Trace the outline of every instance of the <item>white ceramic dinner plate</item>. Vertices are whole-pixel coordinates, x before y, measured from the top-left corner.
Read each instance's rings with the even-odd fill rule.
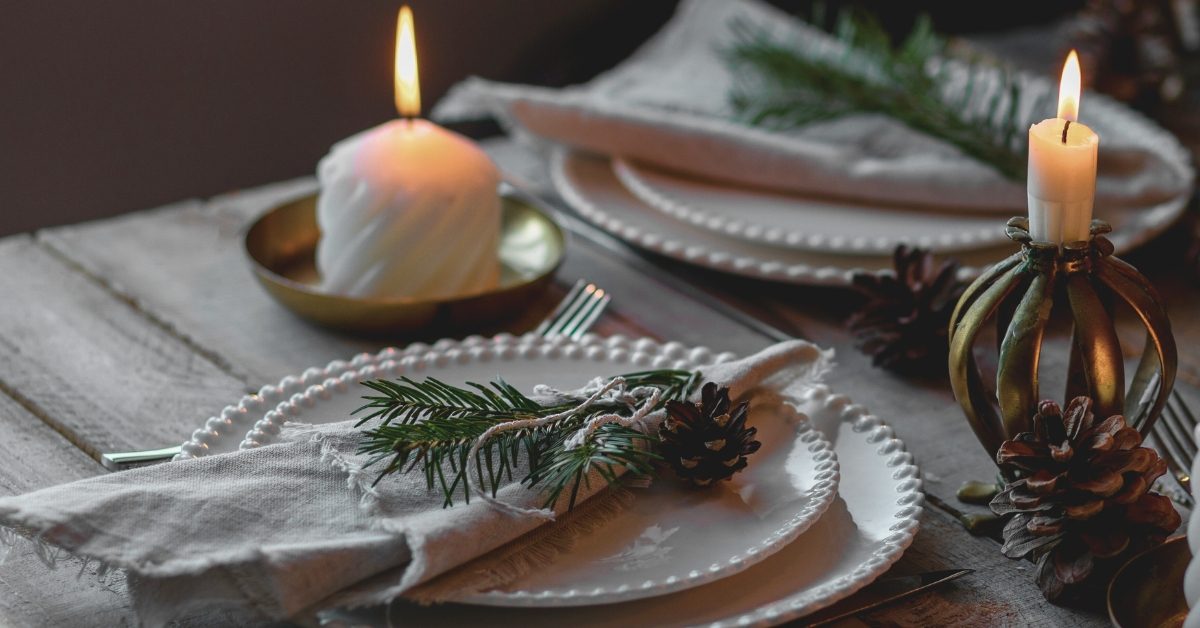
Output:
[[[888,426],[848,399],[822,386],[812,389],[801,408],[833,443],[842,469],[838,499],[812,528],[779,552],[739,574],[678,593],[616,604],[568,609],[487,608],[455,604],[427,608],[400,601],[388,609],[366,609],[328,613],[321,617],[321,625],[331,628],[370,626],[521,626],[525,628],[603,628],[615,626],[704,626],[723,627],[775,625],[807,615],[854,593],[886,571],[913,541],[923,504],[919,471],[902,443]]]
[[[830,443],[793,409],[783,405],[757,409],[750,419],[763,445],[747,469],[712,490],[698,491],[665,477],[636,492],[634,502],[596,533],[580,540],[571,553],[506,588],[462,598],[465,603],[499,606],[573,606],[603,604],[656,596],[695,587],[739,572],[777,552],[818,521],[836,497],[840,471]],[[230,435],[253,425],[239,447],[249,448],[271,443],[285,421],[322,423],[346,420],[370,390],[358,385],[361,380],[404,375],[415,378],[433,376],[452,384],[489,381],[501,374],[507,382],[525,391],[540,383],[566,389],[581,386],[593,378],[656,368],[698,368],[733,357],[671,343],[589,336],[578,343],[560,338],[502,335],[490,340],[479,337],[361,355],[349,362],[335,362],[260,390],[211,419],[184,446],[181,458],[231,450],[235,442]]]
[[[937,252],[951,252],[999,245],[1008,241],[1002,228],[1007,216],[976,212],[936,211],[874,205],[866,202],[810,197],[767,190],[731,186],[659,170],[617,157],[612,160],[611,167],[619,182],[646,206],[693,225],[727,236],[769,246],[828,253],[890,255],[898,244],[916,245]]]
[[[839,253],[793,249],[763,244],[728,235],[682,220],[651,208],[635,196],[617,179],[608,157],[582,153],[559,147],[551,156],[550,173],[553,184],[560,196],[580,214],[604,230],[640,248],[698,266],[760,279],[807,285],[848,286],[856,272],[892,269],[891,254]],[[1114,231],[1109,236],[1119,254],[1132,249],[1159,234],[1179,218],[1188,199],[1180,198],[1150,208],[1113,211],[1101,216],[1113,223]],[[960,278],[971,279],[986,267],[1017,251],[1017,244],[1005,240],[1002,244],[956,252],[952,255],[962,263]],[[1007,219],[995,217],[996,230],[1003,232]],[[1171,155],[1170,148],[1179,144],[1174,139],[1163,148]],[[1158,135],[1169,135],[1154,126]],[[849,220],[859,220],[850,214]]]

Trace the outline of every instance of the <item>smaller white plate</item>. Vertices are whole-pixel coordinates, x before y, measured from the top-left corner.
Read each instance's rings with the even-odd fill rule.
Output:
[[[673,594],[617,604],[582,608],[533,609],[511,608],[504,609],[462,605],[420,606],[398,600],[390,609],[377,608],[327,613],[320,619],[326,628],[352,628],[399,624],[417,626],[461,627],[482,626],[520,626],[524,628],[607,628],[615,626],[653,626],[663,628],[694,626],[726,628],[780,624],[809,614],[853,594],[888,570],[913,540],[923,508],[922,482],[912,457],[890,427],[845,396],[834,394],[825,386],[812,388],[801,408],[833,443],[843,470],[838,499],[812,528],[778,553],[742,573],[703,586]]]
[[[749,420],[763,445],[746,469],[728,482],[700,491],[664,476],[646,490],[636,492],[634,503],[592,535],[580,541],[571,553],[508,588],[462,598],[462,602],[485,605],[538,607],[596,605],[651,597],[695,587],[742,571],[780,550],[815,523],[838,495],[839,469],[831,444],[789,405],[757,407]],[[472,337],[460,342],[445,340],[432,345],[417,344],[313,368],[246,397],[207,422],[183,447],[182,459],[233,449],[234,439],[228,436],[253,424],[239,448],[253,448],[273,441],[286,421],[322,423],[347,419],[369,391],[357,384],[363,380],[407,375],[415,378],[434,377],[451,384],[488,381],[501,374],[508,383],[525,391],[540,383],[569,390],[594,378],[653,368],[695,369],[733,358],[701,348],[690,349],[678,344],[589,335],[577,342],[531,335],[519,337],[503,334],[492,339]],[[811,359],[819,359],[820,351],[812,346]]]
[[[939,211],[874,205],[850,201],[809,197],[703,181],[644,166],[621,158],[613,158],[612,169],[617,178],[631,193],[648,206],[683,221],[727,236],[776,247],[833,253],[890,255],[898,244],[916,245],[937,252],[949,252],[1007,243],[1004,229],[996,227],[1008,217],[985,213]]]

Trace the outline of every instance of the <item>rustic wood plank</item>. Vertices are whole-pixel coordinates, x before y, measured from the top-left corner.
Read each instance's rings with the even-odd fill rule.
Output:
[[[0,465],[0,496],[14,495],[103,473],[101,465],[87,456],[81,451],[10,397],[0,392],[0,460],[4,460],[4,464]]]
[[[0,295],[0,350],[7,358],[0,362],[0,383],[7,394],[93,457],[103,450],[154,447],[179,442],[227,402],[238,399],[247,389],[244,383],[221,369],[131,307],[73,269],[25,235],[0,241]]]
[[[955,520],[939,510],[928,508],[921,521],[922,529],[900,562],[889,574],[913,573],[950,568],[970,568],[976,571],[946,585],[893,605],[859,616],[869,626],[947,626],[1036,627],[1107,626],[1107,619],[1100,611],[1061,607],[1046,603],[1032,578],[1032,564],[1005,558],[990,539],[966,536]]]
[[[240,235],[249,220],[271,204],[312,189],[309,180],[266,187],[252,192],[231,195],[209,204],[193,201],[107,220],[49,230],[39,234],[40,241],[74,263],[183,339],[240,379],[260,385],[278,380],[288,374],[379,347],[379,342],[353,338],[319,330],[295,317],[271,300],[256,284],[241,250]]]
[[[231,372],[245,380],[266,383],[313,366],[407,340],[402,338],[359,338],[314,327],[281,308],[254,282],[241,251],[241,236],[246,225],[272,205],[315,189],[313,180],[303,179],[212,199],[209,203],[189,202],[108,220],[47,230],[39,234],[39,241],[99,280]],[[569,285],[582,276],[597,283],[613,294],[612,316],[606,317],[597,329],[600,333],[653,334],[644,321],[661,321],[660,335],[685,342],[727,349],[761,337],[709,310],[682,301],[666,287],[640,274],[605,252],[575,240],[559,273],[560,285]],[[542,298],[530,308],[530,314],[511,324],[510,331],[528,330],[552,308],[562,290]]]
[[[0,625],[25,626],[78,625],[82,623],[97,625],[132,625],[133,618],[123,591],[90,574],[79,577],[78,565],[63,566],[56,570],[47,569],[29,541],[17,540],[11,548],[0,544]],[[0,467],[0,496],[19,494],[105,472],[102,467],[10,397],[0,392],[0,458],[5,462]],[[57,591],[63,594],[47,598],[44,591]]]
[[[378,348],[379,341],[340,337],[298,321],[259,292],[241,258],[238,239],[243,225],[271,204],[312,189],[312,181],[302,180],[196,203],[136,214],[119,219],[52,230],[42,233],[39,241],[95,278],[239,378],[265,381],[362,350]],[[954,503],[953,494],[962,480],[992,477],[995,470],[975,440],[944,383],[908,379],[872,368],[843,331],[845,297],[831,298],[828,291],[787,288],[688,270],[683,277],[783,328],[839,350],[839,367],[830,379],[837,389],[872,409],[894,425],[924,468],[928,491],[952,510],[969,508]],[[630,267],[625,260],[576,239],[560,276],[566,282],[586,275],[614,293],[615,309],[601,329],[619,329],[746,353],[762,347],[767,341],[760,335],[694,302],[667,284]],[[968,597],[920,607],[920,617],[964,618],[960,604],[993,600],[995,623],[1035,623],[1048,616],[1055,625],[1095,623],[1096,617],[1057,611],[1042,602],[1022,563],[1004,560],[991,540],[973,538],[932,506],[925,531],[897,568],[907,570],[987,565],[989,574]]]

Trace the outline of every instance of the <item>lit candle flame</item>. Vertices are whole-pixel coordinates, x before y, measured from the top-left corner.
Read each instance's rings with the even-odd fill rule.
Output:
[[[403,117],[417,117],[421,111],[419,82],[416,51],[412,10],[407,6],[402,6],[398,14],[395,60],[395,80],[394,95],[397,112]]]
[[[1078,57],[1075,50],[1071,50],[1064,65],[1060,83],[1057,117],[1077,122],[1081,89],[1081,71]]]

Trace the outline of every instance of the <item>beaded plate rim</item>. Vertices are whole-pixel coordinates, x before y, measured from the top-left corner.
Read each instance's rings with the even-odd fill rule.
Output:
[[[553,616],[568,619],[578,617],[580,625],[599,626],[634,624],[656,625],[660,624],[706,626],[721,628],[775,625],[805,616],[854,594],[886,572],[911,545],[919,529],[924,506],[923,480],[914,458],[889,425],[843,394],[835,394],[826,384],[811,388],[803,402],[806,409],[817,407],[828,414],[815,423],[823,428],[839,429],[836,450],[846,443],[841,460],[846,476],[861,468],[864,480],[884,482],[884,493],[895,497],[881,500],[875,495],[842,498],[857,504],[849,509],[853,521],[870,520],[865,545],[854,551],[857,560],[843,569],[841,575],[816,582],[807,581],[791,591],[774,593],[770,602],[742,604],[741,608],[705,613],[703,621],[678,617],[678,608],[685,608],[691,596],[738,600],[739,586],[721,581],[707,586],[713,589],[694,589],[668,596],[621,604],[595,607],[590,613],[570,608],[575,615]],[[415,621],[428,623],[441,622],[451,625],[477,625],[489,622],[520,624],[528,608],[496,609],[497,615],[488,615],[486,606],[450,606],[437,609],[408,605],[404,611],[417,613]],[[356,625],[380,621],[383,613],[350,614],[333,625]],[[663,622],[663,616],[677,617],[677,621]],[[751,568],[742,578],[755,574]],[[540,613],[552,609],[536,609]]]
[[[254,422],[237,449],[252,449],[271,442],[285,423],[301,411],[337,394],[347,394],[354,383],[377,377],[387,377],[460,363],[542,357],[616,362],[655,368],[698,368],[734,359],[734,353],[715,353],[704,347],[690,348],[676,342],[661,343],[648,339],[631,339],[623,336],[601,337],[590,333],[577,342],[562,337],[546,338],[531,333],[521,336],[502,334],[490,339],[475,335],[460,341],[444,339],[430,345],[415,343],[404,348],[388,348],[374,354],[360,353],[349,361],[335,360],[323,368],[309,368],[299,376],[288,376],[228,406],[192,434],[175,460],[206,456],[214,444],[261,412],[262,418]],[[794,432],[811,456],[814,481],[803,504],[783,525],[738,553],[713,563],[709,568],[647,580],[636,586],[597,587],[584,591],[574,588],[541,588],[533,590],[491,591],[461,598],[460,603],[512,607],[578,606],[613,603],[659,596],[705,584],[745,570],[781,549],[817,522],[838,495],[840,468],[832,444],[799,413]],[[813,345],[812,360],[821,354]]]
[[[898,244],[916,245],[942,255],[950,255],[972,247],[1001,245],[1007,241],[1005,233],[994,225],[987,228],[966,229],[942,232],[936,236],[922,236],[913,241],[890,236],[848,238],[792,228],[772,227],[745,219],[734,219],[711,210],[693,205],[658,187],[646,177],[646,167],[621,157],[614,157],[610,164],[615,176],[637,199],[649,207],[682,221],[708,230],[723,236],[728,236],[767,246],[814,252],[890,255]],[[686,177],[657,171],[656,176],[668,176],[685,182]]]
[[[578,154],[567,146],[556,146],[550,154],[549,173],[553,189],[579,214],[608,233],[640,248],[683,262],[731,274],[791,284],[848,287],[856,273],[887,272],[864,269],[851,258],[838,265],[791,263],[770,259],[772,246],[747,241],[714,231],[713,236],[758,245],[762,251],[754,255],[742,255],[717,247],[681,241],[667,230],[647,231],[626,223],[591,201],[567,172],[568,162]],[[1102,94],[1088,94],[1090,117],[1112,126],[1135,127],[1144,144],[1161,155],[1165,164],[1185,179],[1189,190],[1197,177],[1190,153],[1175,136],[1144,115]],[[1109,236],[1120,256],[1148,242],[1164,232],[1182,217],[1192,195],[1185,193],[1154,205],[1133,210],[1126,222]],[[963,265],[957,274],[961,280],[970,281],[992,264]],[[997,222],[998,245],[1003,243],[1003,222],[1001,217]],[[707,124],[724,125],[724,121],[710,120]],[[777,248],[799,254],[807,251]],[[649,206],[644,211],[663,213]],[[633,196],[641,205],[647,205],[643,200]],[[965,254],[969,250],[959,250],[956,254]]]
[[[728,628],[748,626],[772,626],[804,616],[833,604],[857,592],[886,572],[903,554],[912,543],[919,529],[925,499],[921,474],[914,457],[895,433],[893,428],[845,395],[833,393],[828,385],[821,384],[813,387],[803,398],[840,414],[840,423],[849,423],[856,434],[864,433],[867,443],[877,444],[876,453],[885,459],[886,468],[893,470],[891,477],[897,481],[890,535],[877,541],[879,545],[867,559],[850,572],[834,580],[744,613],[707,624],[712,628]]]

